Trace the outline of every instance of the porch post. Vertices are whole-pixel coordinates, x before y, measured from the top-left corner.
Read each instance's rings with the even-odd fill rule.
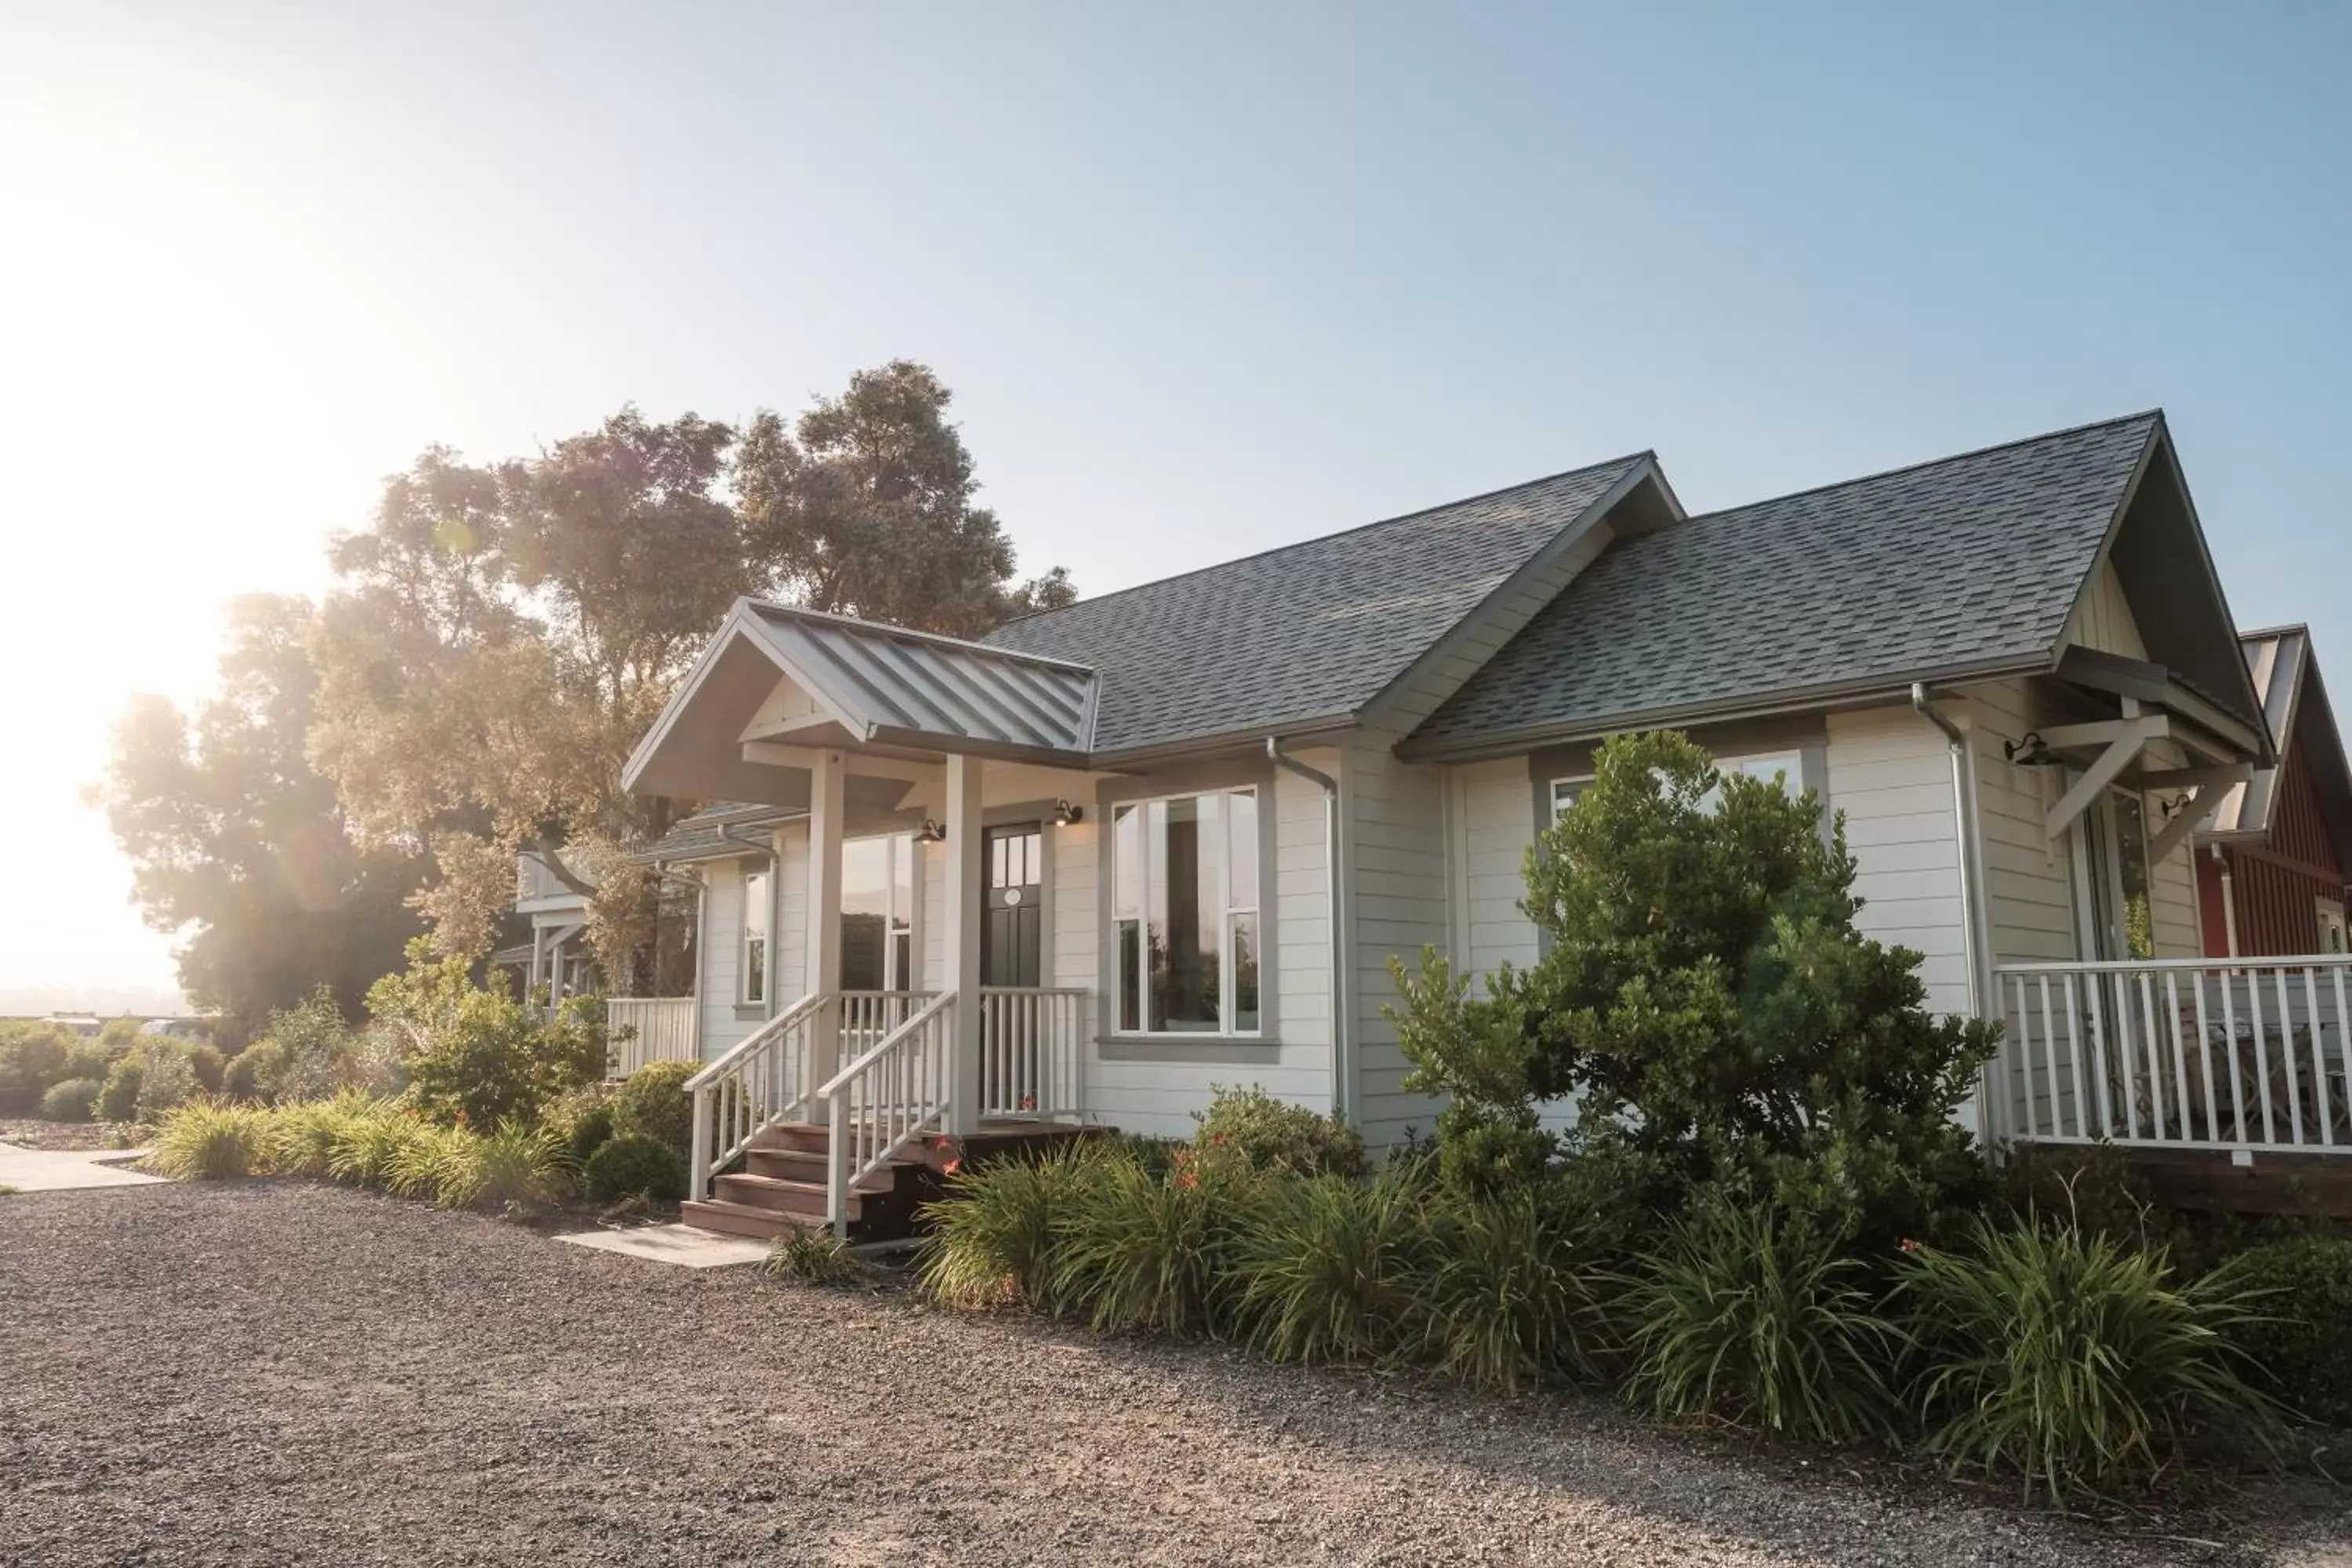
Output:
[[[803,987],[806,994],[830,994],[840,990],[840,901],[845,766],[842,753],[829,750],[819,753],[811,769],[808,883],[804,929]],[[809,1087],[813,1089],[829,1079],[839,1068],[839,1015],[836,1007],[826,1007],[809,1021]],[[809,1119],[822,1121],[824,1107],[813,1104]]]
[[[943,954],[945,987],[952,993],[949,1083],[950,1100],[943,1131],[955,1137],[978,1131],[981,1086],[981,931],[983,898],[982,764],[980,759],[951,753],[946,762],[946,817]]]

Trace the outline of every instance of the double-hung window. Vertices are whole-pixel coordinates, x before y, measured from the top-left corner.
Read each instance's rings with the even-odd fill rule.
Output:
[[[771,877],[767,870],[748,871],[742,881],[743,893],[740,994],[745,1004],[761,1004],[766,1000],[770,941]]]
[[[850,839],[844,842],[841,889],[842,985],[845,990],[896,991],[915,989],[915,848],[910,834]]]
[[[1803,788],[1801,761],[1797,752],[1782,752],[1739,757],[1718,758],[1715,765],[1721,775],[1739,774],[1779,784],[1780,788],[1793,795]],[[1592,783],[1591,774],[1554,779],[1550,785],[1551,816],[1555,824]],[[1719,786],[1701,797],[1700,807],[1710,815],[1720,807],[1723,795]]]
[[[1258,799],[1255,790],[1244,788],[1116,805],[1112,827],[1112,931],[1116,951],[1116,1027],[1128,1033],[1253,1035],[1261,1032]]]

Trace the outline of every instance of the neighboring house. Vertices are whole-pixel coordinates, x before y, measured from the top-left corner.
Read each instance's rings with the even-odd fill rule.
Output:
[[[625,767],[629,790],[730,805],[653,851],[703,889],[692,1051],[699,1059],[695,1220],[761,1232],[784,1209],[851,1221],[933,1132],[964,1138],[1070,1119],[1180,1135],[1217,1084],[1247,1084],[1350,1118],[1381,1143],[1431,1126],[1436,1105],[1406,1089],[1388,961],[1433,944],[1476,971],[1536,958],[1539,936],[1518,907],[1523,860],[1612,732],[1683,728],[1730,766],[1813,789],[1844,819],[1869,933],[1920,951],[1931,1005],[2008,1021],[2012,1035],[1969,1115],[1990,1137],[2092,1138],[2140,1106],[2127,1140],[2217,1142],[2215,1099],[2137,1047],[2161,1008],[2138,1005],[2144,966],[2200,953],[2189,833],[2226,791],[2275,757],[2162,415],[2150,412],[1703,516],[1686,517],[1654,456],[1642,453],[1025,617],[974,644],[749,600],[738,603]],[[2152,797],[2185,803],[2160,822]]]
[[[2208,826],[2196,833],[2205,952],[2213,956],[2347,952],[2347,886],[2352,875],[2352,774],[2305,626],[2295,626],[2247,634],[2243,638],[2246,658],[2275,741],[2279,762],[2229,790]]]
[[[526,997],[533,989],[545,987],[551,1006],[567,995],[597,990],[597,981],[584,939],[589,900],[550,869],[541,850],[524,849],[518,857],[516,913],[529,918],[532,939],[530,944],[499,950],[491,956],[491,966],[515,972]]]

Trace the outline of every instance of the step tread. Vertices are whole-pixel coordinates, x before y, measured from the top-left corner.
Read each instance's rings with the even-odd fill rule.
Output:
[[[746,1172],[727,1173],[714,1179],[719,1184],[735,1184],[764,1190],[805,1193],[823,1199],[830,1189],[825,1180],[805,1180]],[[853,1194],[887,1194],[894,1190],[894,1184],[878,1172],[853,1184]]]

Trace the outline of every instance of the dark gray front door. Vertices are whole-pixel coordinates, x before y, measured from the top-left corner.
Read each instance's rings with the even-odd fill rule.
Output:
[[[987,871],[981,960],[982,984],[992,987],[1038,987],[1042,982],[1042,826],[1035,822],[986,828],[982,853]]]

